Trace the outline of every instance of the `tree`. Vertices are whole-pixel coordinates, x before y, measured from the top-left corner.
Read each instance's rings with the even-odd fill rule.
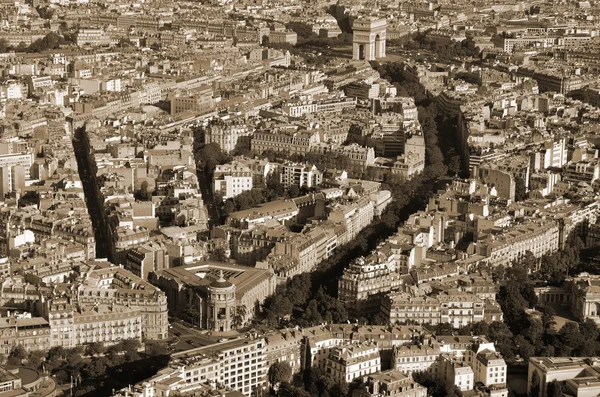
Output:
[[[453,384],[447,383],[436,377],[432,373],[425,371],[417,371],[413,373],[413,379],[418,383],[427,388],[427,394],[434,397],[444,397],[461,396],[462,394],[459,389],[458,392]]]
[[[9,51],[10,45],[8,41],[6,39],[2,38],[0,40],[0,53],[5,53]]]
[[[95,385],[84,385],[77,387],[77,388],[73,394],[74,397],[82,397],[88,395],[92,395],[92,393],[96,391],[96,389]]]
[[[242,306],[237,306],[236,309],[232,322],[232,326],[234,329],[238,329],[244,325],[244,320],[246,316],[247,312],[247,309],[245,305],[240,305]]]
[[[343,303],[339,300],[334,298],[326,293],[324,289],[321,287],[316,294],[314,298],[310,300],[300,321],[305,326],[314,325],[324,322],[331,323],[342,323],[348,321],[348,316],[347,311]]]
[[[450,324],[446,323],[439,323],[441,324],[437,324],[434,328],[434,334],[437,335],[452,335],[455,330],[454,329]]]
[[[162,343],[154,342],[149,342],[145,344],[145,351],[146,355],[151,356],[161,356],[169,354],[167,348],[166,344]]]
[[[311,397],[311,395],[302,389],[300,388],[295,387],[286,382],[281,384],[277,393],[277,397]]]
[[[111,367],[115,367],[121,365],[125,361],[123,356],[119,354],[121,353],[121,348],[117,345],[112,346],[108,347],[106,351],[106,357],[109,361]]]
[[[214,170],[217,165],[226,163],[231,159],[229,155],[223,152],[220,147],[217,143],[211,143],[205,145],[196,152],[196,159],[199,170],[203,168],[211,172]]]
[[[36,10],[41,19],[45,19],[49,20],[52,19],[53,13],[54,15],[54,11],[53,9],[46,6],[42,7],[43,6],[40,6],[36,7]]]
[[[525,181],[521,177],[517,176],[516,178],[515,176],[515,201],[522,201],[526,199],[527,198],[527,194]]]
[[[279,318],[292,313],[293,306],[288,297],[277,293],[265,299],[264,306],[264,310],[265,308],[267,322],[270,324],[276,324],[279,320]]]
[[[69,350],[68,349],[65,359],[64,364],[71,369],[76,368],[82,363],[82,350],[80,349],[74,348]]]
[[[228,256],[227,258],[226,250],[222,247],[218,247],[213,250],[211,257],[213,261],[214,260],[220,262],[227,262]]]
[[[349,395],[349,387],[348,383],[343,380],[340,384],[335,384],[330,388],[329,393],[331,397],[344,397]]]
[[[457,176],[460,175],[461,171],[461,160],[460,156],[457,154],[451,157],[449,162],[447,166],[449,175],[453,176]]]
[[[496,266],[492,269],[491,276],[492,274],[492,279],[494,283],[499,283],[504,280],[505,276],[505,267],[503,266]]]
[[[530,382],[530,387],[528,395],[528,397],[540,397],[540,393],[541,389],[540,384],[540,379],[538,374],[537,371],[533,371]]]
[[[289,185],[288,192],[289,196],[292,198],[298,197],[300,195],[300,191],[299,187],[295,185],[291,185],[290,187]]]
[[[105,352],[105,348],[103,344],[99,342],[92,342],[94,343],[87,344],[85,348],[85,355],[90,356],[96,356],[100,355]]]
[[[514,337],[507,323],[501,322],[496,321],[489,324],[488,332],[486,335],[489,341],[494,343],[496,347],[502,354],[507,361],[514,357],[513,346],[514,348]]]
[[[127,339],[122,341],[118,344],[121,351],[124,352],[124,358],[125,362],[131,362],[135,361],[139,359],[139,355],[138,351],[141,347],[141,343],[136,339]]]
[[[21,365],[23,360],[26,359],[28,354],[24,347],[20,345],[18,345],[13,347],[9,355],[7,362],[10,365]]]
[[[279,171],[275,171],[270,173],[267,177],[266,184],[267,193],[266,195],[269,201],[272,201],[284,195],[285,189],[283,185],[280,181],[280,175]]]
[[[561,328],[558,334],[559,341],[568,348],[568,355],[573,350],[577,348],[586,342],[583,338],[579,328],[579,324],[572,322],[568,322]]]
[[[536,351],[535,346],[522,335],[517,335],[514,341],[515,346],[518,350],[519,355],[522,359],[527,361],[530,357],[534,356]]]
[[[548,332],[553,329],[553,328],[556,323],[554,320],[555,313],[554,309],[550,306],[548,305],[544,305],[539,308],[539,309],[542,313],[541,322],[542,320],[542,325],[546,333],[547,332]],[[595,327],[595,322],[594,325]]]
[[[52,372],[61,366],[63,361],[66,356],[66,350],[61,346],[55,346],[50,349],[47,354],[46,359],[46,367],[48,371]]]
[[[64,38],[57,34],[53,32],[51,32],[41,39],[38,39],[29,46],[28,51],[31,52],[40,52],[59,48],[60,45],[64,43]]]
[[[286,294],[289,298],[292,304],[296,306],[303,306],[307,301],[310,298],[312,286],[310,273],[302,273],[302,274],[295,276],[288,282],[286,290]]]
[[[269,383],[274,386],[282,383],[291,381],[292,374],[292,370],[290,366],[287,362],[276,362],[271,365],[268,371],[268,375]]]
[[[139,189],[134,192],[134,198],[139,201],[150,201],[152,198],[152,194],[149,190],[149,186],[147,181],[143,181]]]
[[[69,375],[65,370],[61,369],[59,369],[53,374],[54,378],[58,381],[59,384],[63,384],[68,382],[70,380],[70,376]]]
[[[547,385],[546,397],[562,397],[564,396],[561,383],[559,382],[555,379]]]
[[[125,339],[119,343],[119,345],[121,349],[121,351],[128,352],[138,352],[141,347],[141,344],[139,340],[135,339]]]
[[[101,358],[96,358],[87,362],[83,368],[83,374],[86,379],[94,379],[98,378],[102,376],[106,373],[108,361],[105,357],[99,357]]]
[[[118,46],[122,48],[126,48],[131,47],[133,46],[133,42],[128,38],[127,37],[123,37],[118,40]]]
[[[44,361],[46,356],[46,352],[39,350],[37,350],[30,353],[28,358],[28,362],[29,366],[35,369],[39,369]]]

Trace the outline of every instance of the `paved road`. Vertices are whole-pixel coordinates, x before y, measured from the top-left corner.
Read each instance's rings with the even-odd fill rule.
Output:
[[[173,336],[177,336],[179,338],[179,342],[173,347],[175,351],[179,351],[188,350],[196,347],[205,346],[216,343],[217,339],[206,335],[194,328],[191,328],[179,322],[171,322],[171,327],[170,332]]]
[[[197,172],[198,179],[201,192],[204,204],[207,208],[209,217],[209,226],[220,225],[220,215],[218,209],[214,200],[214,195],[212,191],[212,175],[204,170],[200,169]]]

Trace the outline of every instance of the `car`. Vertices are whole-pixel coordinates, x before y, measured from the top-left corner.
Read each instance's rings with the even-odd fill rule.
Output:
[[[224,338],[222,338],[217,341],[220,343],[225,342],[228,340]]]
[[[192,340],[186,340],[187,343],[191,345],[194,345],[194,341]]]

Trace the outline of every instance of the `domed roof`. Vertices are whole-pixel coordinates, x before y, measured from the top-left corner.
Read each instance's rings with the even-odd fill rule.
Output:
[[[225,279],[223,275],[223,271],[221,269],[219,276],[219,278],[210,284],[211,289],[212,288],[224,288],[222,289],[228,288],[233,286],[233,284]]]

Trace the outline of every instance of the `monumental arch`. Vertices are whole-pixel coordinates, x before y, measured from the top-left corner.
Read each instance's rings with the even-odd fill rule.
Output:
[[[354,21],[353,26],[353,59],[358,60],[364,60],[371,61],[377,58],[381,58],[386,56],[386,31],[387,23],[385,19],[367,18],[359,18]]]

